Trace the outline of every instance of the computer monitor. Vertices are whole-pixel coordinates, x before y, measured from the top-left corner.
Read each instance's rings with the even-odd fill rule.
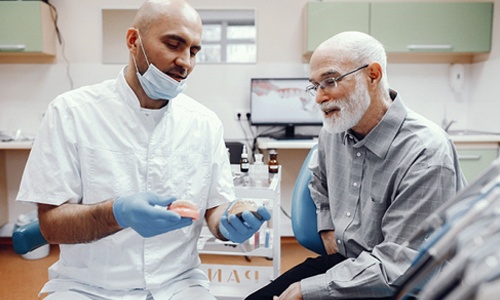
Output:
[[[280,136],[275,136],[275,138],[286,139],[306,138],[295,134],[295,126],[321,126],[323,123],[323,116],[318,106],[315,102],[315,98],[305,90],[310,83],[307,78],[251,78],[251,85],[250,101],[251,107],[251,124],[257,126],[285,126],[285,134]]]

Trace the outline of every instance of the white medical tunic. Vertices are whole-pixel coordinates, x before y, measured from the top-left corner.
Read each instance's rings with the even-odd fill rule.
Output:
[[[93,204],[115,197],[145,191],[195,201],[204,216],[206,209],[234,200],[234,190],[230,167],[224,142],[222,124],[214,113],[183,93],[169,102],[162,117],[158,123],[142,111],[137,98],[126,82],[123,70],[116,80],[109,80],[99,84],[82,88],[60,95],[49,106],[32,149],[22,180],[17,200],[22,201],[59,205],[65,203]],[[156,291],[183,281],[208,286],[207,278],[198,267],[200,263],[197,250],[197,242],[203,223],[202,218],[191,226],[150,238],[144,238],[129,228],[94,242],[81,244],[61,245],[60,259],[49,269],[50,280],[43,291],[56,290],[77,284],[117,291],[129,291],[128,297],[142,289],[155,295]]]

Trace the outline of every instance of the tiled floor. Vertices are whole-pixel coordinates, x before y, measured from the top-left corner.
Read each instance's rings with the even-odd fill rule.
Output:
[[[24,300],[37,299],[36,296],[47,279],[47,268],[56,261],[59,253],[58,247],[53,245],[51,247],[50,255],[46,258],[35,260],[27,260],[14,253],[9,239],[0,241],[0,299],[5,300]],[[294,238],[288,237],[282,238],[281,255],[281,272],[288,270],[308,257],[316,255],[313,252],[309,251],[298,244]],[[234,257],[210,255],[201,257],[203,262],[216,264],[220,263],[227,264],[270,264],[271,262],[263,258],[252,258],[252,262],[246,261],[244,257]]]

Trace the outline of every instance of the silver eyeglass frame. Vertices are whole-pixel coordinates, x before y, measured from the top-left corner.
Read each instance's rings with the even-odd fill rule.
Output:
[[[324,90],[326,88],[332,89],[337,87],[337,82],[339,81],[348,75],[352,74],[363,69],[368,67],[370,65],[366,64],[362,66],[357,68],[337,77],[333,78],[330,77],[328,78],[323,79],[320,83],[315,85],[313,84],[306,87],[306,92],[310,93],[311,95],[315,97],[317,93],[318,88],[320,88]]]

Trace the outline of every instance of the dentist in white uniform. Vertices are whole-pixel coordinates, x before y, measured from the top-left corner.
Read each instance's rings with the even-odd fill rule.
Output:
[[[223,125],[214,113],[183,93],[186,79],[194,67],[196,54],[201,48],[202,25],[199,15],[193,7],[183,0],[153,0],[142,5],[126,34],[126,41],[130,54],[130,61],[116,79],[70,91],[59,96],[49,105],[35,141],[24,173],[17,200],[37,203],[41,232],[49,243],[60,244],[60,258],[49,270],[49,279],[40,294],[48,293],[47,300],[68,299],[215,299],[209,292],[209,280],[198,267],[200,263],[196,245],[204,221],[185,218],[165,208],[176,199],[188,199],[197,204],[212,233],[220,239],[243,243],[270,217],[269,210],[259,207],[260,220],[248,211],[243,214],[243,220],[233,218],[228,222],[227,207],[235,197],[230,167],[223,138]]]

